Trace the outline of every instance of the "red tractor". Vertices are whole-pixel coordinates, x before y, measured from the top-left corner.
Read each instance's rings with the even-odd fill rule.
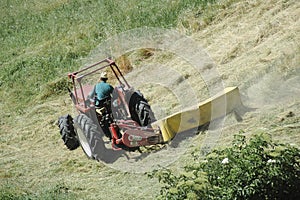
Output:
[[[69,150],[73,150],[80,146],[88,157],[97,160],[101,159],[104,146],[104,141],[103,137],[107,137],[111,142],[113,150],[125,150],[132,151],[139,150],[139,146],[144,146],[162,143],[162,137],[159,130],[155,130],[149,125],[156,120],[149,104],[142,94],[129,85],[114,60],[108,59],[103,60],[75,72],[69,73],[68,76],[72,81],[73,85],[73,90],[68,89],[72,100],[78,113],[74,119],[69,115],[59,117],[58,124],[63,141]],[[90,99],[88,94],[93,90],[94,86],[90,84],[84,84],[85,80],[99,72],[107,70],[109,67],[116,78],[119,85],[115,87],[111,97],[102,100],[102,107],[95,106],[94,99]]]

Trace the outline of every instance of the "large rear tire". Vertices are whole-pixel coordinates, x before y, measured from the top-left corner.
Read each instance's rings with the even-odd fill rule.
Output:
[[[58,122],[58,126],[60,130],[61,137],[64,142],[64,143],[69,150],[74,150],[78,148],[79,146],[79,142],[77,138],[76,134],[74,130],[73,121],[72,117],[69,114],[64,116],[59,117]]]
[[[150,106],[147,101],[143,96],[142,94],[136,92],[131,95],[129,103],[129,107],[132,120],[136,121],[141,126],[150,126],[152,122],[156,121],[153,111],[152,111]]]
[[[80,114],[74,119],[74,123],[76,130],[77,136],[81,146],[84,152],[89,158],[97,160],[101,157],[101,149],[103,149],[104,143],[101,137],[101,132],[96,124],[89,118],[85,115],[84,114]]]
[[[136,112],[138,117],[139,123],[142,126],[150,126],[151,123],[155,121],[154,113],[153,113],[149,104],[145,101],[141,99],[137,104],[136,103],[135,110]]]

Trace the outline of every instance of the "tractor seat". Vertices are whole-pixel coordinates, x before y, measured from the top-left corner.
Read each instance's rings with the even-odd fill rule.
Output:
[[[107,97],[105,98],[100,100],[96,98],[95,99],[95,106],[97,110],[97,108],[110,107],[111,103],[111,97]]]

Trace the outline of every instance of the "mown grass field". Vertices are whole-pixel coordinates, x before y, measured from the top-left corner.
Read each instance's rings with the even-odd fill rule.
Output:
[[[231,0],[218,1],[208,0],[140,1],[136,0],[122,1],[67,0],[41,1],[35,0],[29,1],[14,0],[0,2],[0,114],[0,199],[153,199],[158,195],[161,186],[156,179],[149,179],[146,175],[121,172],[86,158],[81,149],[70,152],[63,145],[56,125],[57,117],[70,112],[71,104],[65,89],[67,72],[78,69],[82,64],[82,60],[100,43],[115,34],[143,26],[165,28],[173,28],[188,35],[203,46],[216,63],[219,72],[226,86],[239,86],[244,104],[258,109],[246,114],[243,122],[237,123],[231,115],[226,119],[219,145],[226,146],[233,139],[233,134],[243,130],[246,136],[261,132],[268,132],[274,139],[300,147],[299,124],[299,68],[300,59],[299,42],[299,2],[292,0],[245,1]],[[161,52],[155,52],[151,57],[143,60],[143,54],[135,53],[130,56],[131,62],[141,65],[158,64],[171,60]],[[146,94],[152,99],[163,99],[162,103],[173,105],[172,95],[159,96],[156,92],[147,89]],[[177,172],[190,160],[189,153],[192,149],[188,153],[169,167]],[[206,132],[197,136],[197,141],[193,144],[196,150],[202,145]],[[176,60],[170,63],[178,63],[174,67],[179,71],[182,63]],[[196,88],[198,83],[192,82]],[[156,104],[161,102],[152,100]],[[168,107],[169,113],[173,109]]]
[[[0,92],[1,98],[0,102],[1,118],[1,166],[1,199],[74,199],[77,193],[83,198],[87,193],[90,198],[97,195],[99,188],[91,194],[92,188],[88,189],[84,186],[80,186],[72,181],[68,183],[60,179],[60,173],[64,173],[64,168],[73,168],[66,171],[79,171],[93,168],[96,175],[103,166],[91,163],[86,166],[86,158],[82,155],[79,161],[65,160],[65,167],[56,168],[50,176],[47,169],[39,169],[40,164],[44,163],[43,159],[52,159],[39,154],[39,148],[51,152],[55,147],[48,148],[43,142],[36,147],[32,142],[37,143],[45,137],[49,137],[56,141],[58,137],[57,130],[49,135],[50,129],[56,129],[55,124],[58,115],[65,106],[55,111],[47,106],[54,107],[59,106],[49,102],[54,99],[64,99],[66,79],[65,74],[80,67],[82,59],[103,40],[110,36],[136,27],[149,26],[169,28],[176,27],[179,16],[189,9],[197,8],[202,5],[206,5],[206,1],[174,1],[170,3],[165,1],[139,1],[135,0],[125,1],[70,1],[66,0],[44,1],[5,1],[1,2],[0,42],[1,46],[0,55]],[[59,165],[56,157],[51,163],[52,167]],[[105,195],[101,198],[106,199],[110,196],[109,192],[102,191]],[[23,150],[27,152],[25,157],[18,157]],[[52,119],[42,126],[44,119]],[[133,179],[127,177],[125,183]],[[35,161],[31,162],[38,157],[43,158]],[[37,177],[30,173],[39,173]],[[108,169],[108,174],[114,173]],[[82,189],[87,191],[80,194]],[[48,177],[54,181],[47,181]],[[150,191],[146,196],[152,195]],[[107,186],[104,190],[110,190]],[[122,175],[116,173],[117,177]],[[61,148],[57,153],[62,152]],[[46,125],[46,129],[41,128]],[[126,198],[131,198],[129,194]],[[30,164],[26,164],[29,160]]]

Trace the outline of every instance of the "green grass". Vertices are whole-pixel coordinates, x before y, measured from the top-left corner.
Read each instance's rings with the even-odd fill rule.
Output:
[[[139,199],[145,195],[146,199],[153,196],[159,185],[155,182],[141,175],[127,174],[116,172],[87,159],[81,150],[69,152],[65,149],[60,138],[56,124],[57,116],[69,111],[70,105],[70,99],[66,100],[65,87],[68,83],[66,76],[67,72],[78,69],[82,65],[81,59],[86,57],[97,45],[112,35],[138,27],[149,26],[157,27],[183,29],[185,33],[195,33],[208,24],[213,20],[222,20],[222,15],[215,19],[217,12],[229,9],[230,4],[239,0],[226,0],[206,8],[207,4],[216,0],[148,0],[144,1],[136,0],[121,1],[95,0],[33,0],[29,1],[17,0],[3,0],[0,5],[0,103],[0,143],[1,147],[0,194],[0,199],[84,199],[89,196],[92,200],[100,197],[132,199],[133,196]],[[229,143],[230,135],[242,126],[251,133],[261,128],[270,130],[276,139],[298,144],[299,139],[297,130],[299,119],[298,113],[299,103],[295,106],[287,107],[282,111],[274,109],[255,113],[247,118],[245,122],[235,126],[229,124],[222,145]],[[299,63],[296,58],[284,56],[278,63],[272,61],[271,65],[288,67],[292,59],[295,66]],[[143,50],[135,54],[147,60],[148,51]],[[156,54],[158,61],[169,59],[167,54]],[[293,111],[297,117],[285,117],[289,111]],[[249,85],[258,79],[255,77],[249,81]],[[231,9],[232,15],[236,15],[236,9]],[[278,115],[285,120],[277,122]],[[205,39],[213,36],[203,34]],[[230,38],[225,35],[221,35],[225,40]],[[180,168],[180,164],[176,164],[173,168]],[[51,102],[55,98],[59,98],[59,101]],[[120,191],[115,185],[122,186]],[[132,62],[137,62],[144,63],[137,59]],[[290,54],[295,57],[297,52]],[[195,144],[201,145],[202,140]],[[111,191],[116,195],[111,197]],[[203,19],[203,24],[199,23]]]
[[[24,190],[19,188],[15,185],[14,184],[6,183],[6,184],[1,186],[0,189],[0,199],[3,200],[37,200],[41,199],[46,200],[71,200],[77,198],[76,194],[75,193],[71,191],[70,187],[63,183],[56,183],[58,184],[51,186],[41,187],[40,186],[41,190],[34,193],[29,191]]]
[[[4,146],[11,144],[13,146],[19,143],[22,147],[31,140],[36,140],[36,129],[40,135],[41,127],[40,117],[26,120],[20,124],[20,118],[28,115],[37,104],[42,104],[49,98],[55,98],[65,92],[64,86],[68,84],[66,76],[67,72],[78,69],[82,65],[81,59],[86,57],[93,48],[110,36],[131,29],[145,26],[167,28],[176,28],[179,16],[196,8],[205,7],[208,3],[216,0],[182,0],[167,1],[163,0],[149,1],[131,0],[127,1],[119,0],[114,1],[108,0],[99,1],[93,0],[47,0],[43,1],[39,0],[26,1],[20,0],[6,0],[1,2],[0,7],[0,90],[1,140]],[[50,183],[44,187],[35,185],[28,186],[22,183],[9,183],[0,184],[0,199],[76,199],[76,196],[66,184],[56,184]],[[13,180],[16,175],[24,176],[26,172],[19,166],[11,164],[13,169],[5,168],[3,180]],[[48,118],[57,118],[52,114],[43,112],[41,116]],[[4,153],[3,158],[7,155],[4,149],[0,153]],[[37,129],[28,126],[37,126]]]
[[[7,96],[9,102],[20,108],[32,102],[33,97],[43,92],[46,84],[62,77],[69,71],[75,70],[81,65],[80,59],[85,57],[98,44],[110,36],[131,29],[144,26],[169,28],[176,27],[179,16],[188,9],[205,5],[209,2],[214,2],[214,0],[190,0],[182,1],[176,0],[171,2],[162,0],[154,1],[141,1],[137,0],[123,1],[119,0],[115,1],[96,1],[90,0],[78,1],[80,0],[70,1],[59,0],[53,1],[39,1],[37,0],[26,2],[19,0],[1,2],[0,13],[1,20],[0,39],[1,48],[0,53],[0,78],[1,96]]]

